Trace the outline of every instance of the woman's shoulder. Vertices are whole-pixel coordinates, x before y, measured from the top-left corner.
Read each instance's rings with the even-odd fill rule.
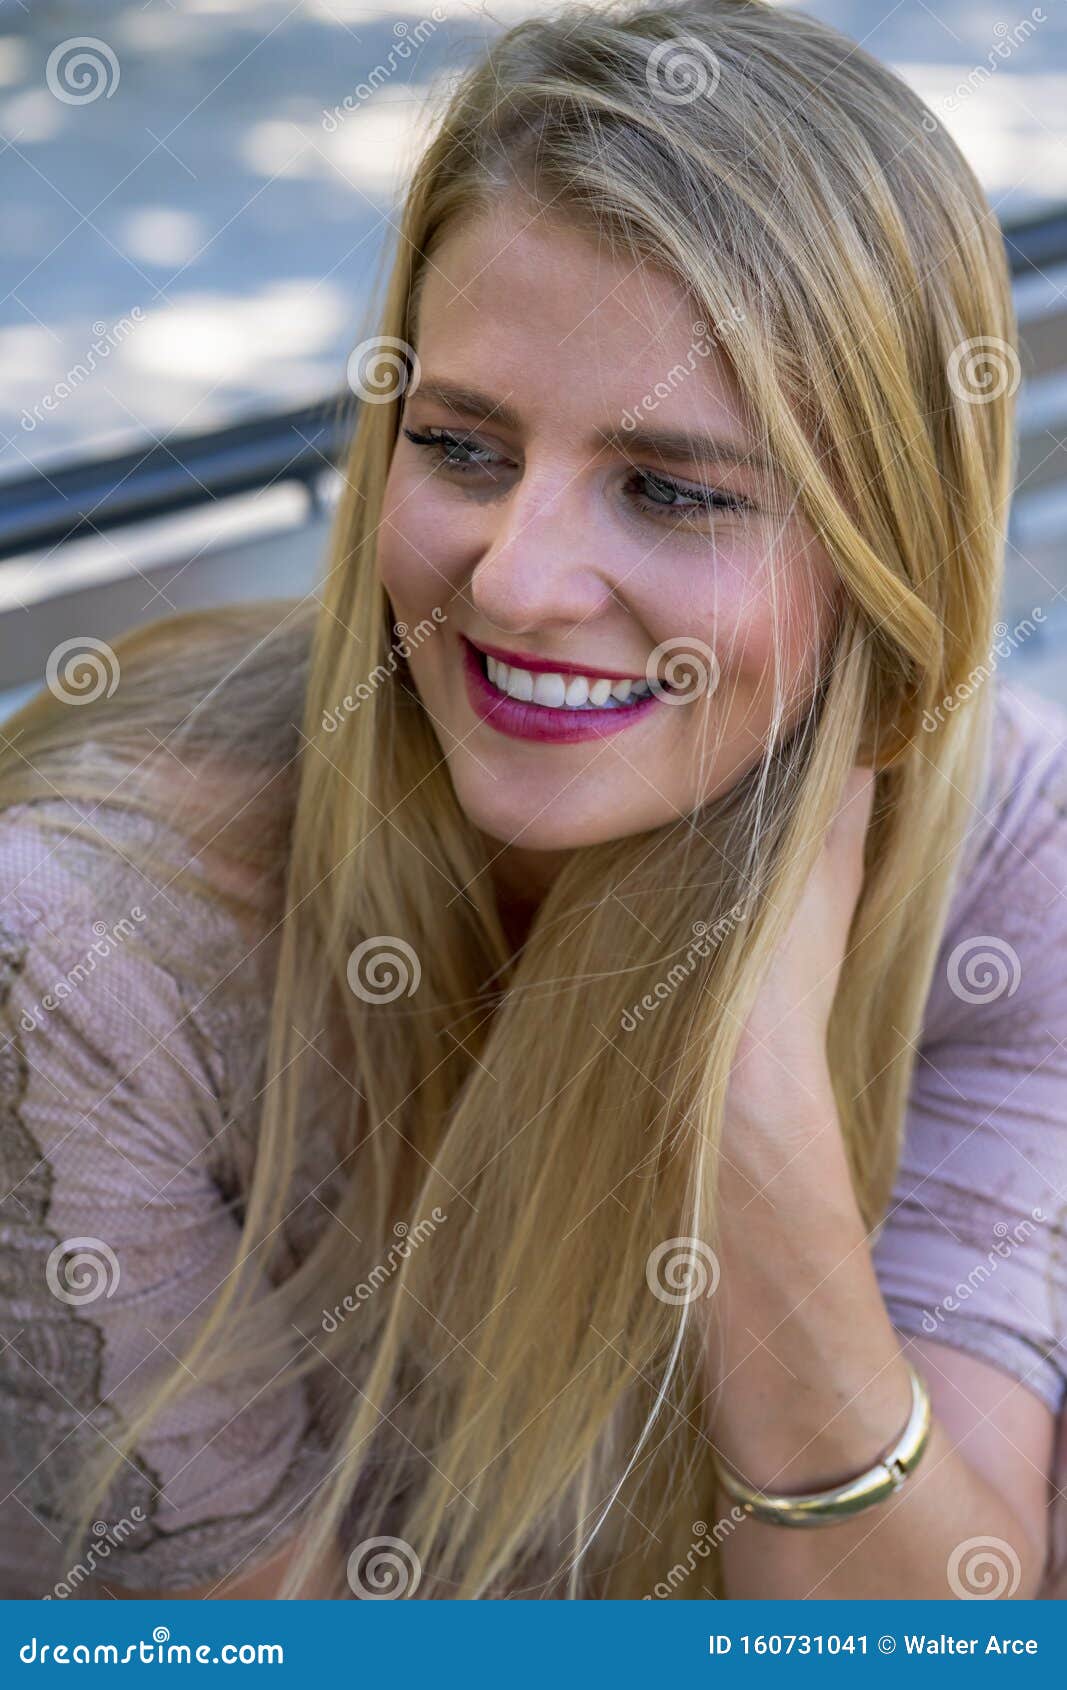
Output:
[[[935,966],[914,1073],[901,1157],[890,1204],[872,1255],[889,1313],[900,1331],[954,1345],[989,1361],[1028,1386],[1057,1414],[1067,1401],[1067,917],[1067,713],[1026,686],[1000,686],[994,704],[984,789],[975,806],[971,863],[957,885]]]
[[[926,1037],[958,1036],[974,1023],[975,1007],[982,1008],[982,1037],[990,1038],[995,1028],[1016,1032],[1028,1016],[1067,1012],[1067,709],[1025,684],[995,677],[988,752],[981,791],[976,797],[956,883],[950,902],[927,1009]]]
[[[219,1133],[219,1121],[233,1115],[240,1076],[251,1069],[265,1032],[276,954],[297,746],[306,619],[285,600],[166,618],[115,642],[114,694],[79,709],[53,691],[34,699],[4,727],[13,749],[0,762],[0,987],[8,1038],[16,1037],[22,1066],[5,1070],[9,1110],[23,1084],[69,1098],[63,1067],[76,1069],[80,1090],[97,1100],[119,1081],[127,1111],[129,1132],[150,1136],[158,1129],[160,1102],[178,1074],[194,1078],[180,1132],[183,1151],[230,1190],[240,1185],[234,1157],[251,1155],[248,1131]]]
[[[1060,703],[1020,681],[995,677],[991,744],[987,782],[981,808],[995,823],[997,832],[1005,835],[1004,846],[1017,832],[1026,838],[1047,817],[1050,805],[1054,812],[1067,784],[1067,710]]]
[[[284,862],[286,841],[295,796],[311,617],[306,600],[263,600],[168,616],[118,637],[111,646],[90,640],[81,654],[73,641],[67,667],[5,723],[6,749],[0,755],[0,883],[3,915],[14,926],[76,891],[85,878],[117,898],[137,887],[163,911],[178,904],[178,891],[207,890],[233,911],[263,909]],[[79,684],[78,664],[95,666],[91,696]]]

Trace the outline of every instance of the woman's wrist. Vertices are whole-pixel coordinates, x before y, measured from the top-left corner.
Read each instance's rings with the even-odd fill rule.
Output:
[[[788,1133],[775,1132],[750,1117],[728,1120],[720,1169],[719,1214],[719,1281],[711,1310],[710,1361],[715,1388],[709,1401],[713,1440],[723,1459],[755,1487],[783,1490],[818,1489],[866,1469],[900,1433],[912,1402],[910,1375],[882,1301],[833,1108],[825,1100],[805,1115],[796,1104]]]

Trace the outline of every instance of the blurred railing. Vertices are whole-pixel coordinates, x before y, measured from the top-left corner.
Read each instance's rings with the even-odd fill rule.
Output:
[[[55,466],[0,484],[0,716],[41,684],[48,656],[60,642],[78,635],[102,639],[173,610],[254,597],[310,592],[321,569],[329,516],[339,478],[336,468],[355,418],[356,400],[346,393],[307,407],[241,421],[209,433],[169,437],[137,450]],[[1004,239],[1013,274],[1023,356],[1023,383],[1019,398],[1019,460],[1010,531],[1004,620],[1011,627],[1038,606],[1046,618],[1007,660],[1026,669],[1026,680],[1067,702],[1067,262],[1067,209],[1006,228]]]
[[[341,397],[298,410],[258,417],[209,432],[177,438],[99,460],[83,460],[0,485],[0,559],[106,532],[133,522],[159,519],[214,501],[265,489],[284,481],[303,484],[312,492],[323,470],[338,459],[352,420]]]
[[[259,417],[201,434],[169,437],[137,451],[78,461],[0,484],[0,719],[41,685],[48,656],[61,641],[77,637],[103,638],[176,610],[256,597],[286,596],[310,592],[319,576],[331,510],[340,480],[337,465],[353,422],[355,401],[350,393],[304,408]]]

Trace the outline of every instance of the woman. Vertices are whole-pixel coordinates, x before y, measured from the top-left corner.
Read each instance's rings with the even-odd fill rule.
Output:
[[[989,674],[1011,481],[1014,326],[1000,233],[967,163],[909,88],[831,28],[749,0],[696,1],[658,9],[578,8],[507,31],[457,89],[410,186],[384,311],[349,368],[362,401],[324,584],[314,598],[170,618],[119,642],[94,684],[65,671],[9,724],[2,778],[7,1041],[5,1390],[18,1514],[48,1546],[52,1594],[504,1597],[932,1597],[1052,1593],[1059,1567],[1049,1489],[1064,1393],[1065,998],[1060,894],[1067,842],[1064,716]]]

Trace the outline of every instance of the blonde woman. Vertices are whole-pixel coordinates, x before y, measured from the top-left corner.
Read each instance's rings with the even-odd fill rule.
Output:
[[[1067,788],[1063,714],[993,673],[1012,462],[1015,331],[999,227],[966,162],[915,94],[854,44],[804,15],[743,0],[569,9],[507,31],[458,85],[409,186],[386,299],[351,370],[362,400],[323,584],[314,596],[165,619],[66,669],[8,724],[1,771],[4,1391],[10,1593],[447,1599],[1030,1596],[1055,1590],[1065,1351]]]

